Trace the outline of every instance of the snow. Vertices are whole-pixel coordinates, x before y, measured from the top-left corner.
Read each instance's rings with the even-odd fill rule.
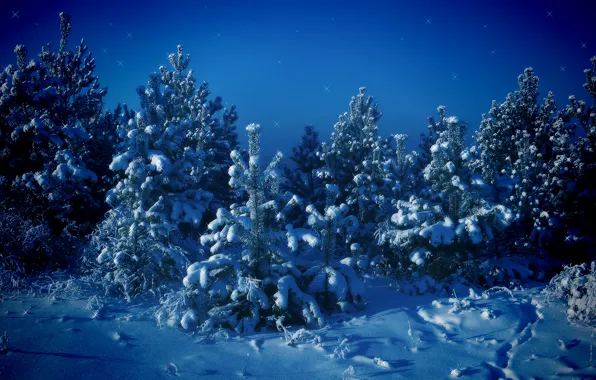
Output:
[[[437,248],[440,245],[449,245],[452,243],[455,236],[454,226],[453,222],[449,217],[445,217],[444,222],[439,222],[423,229],[418,234],[423,237],[428,238],[430,243]]]
[[[484,297],[448,298],[429,296],[410,297],[399,293],[384,280],[371,280],[367,285],[372,296],[365,310],[355,312],[348,318],[341,316],[329,319],[324,327],[305,330],[298,326],[282,325],[285,331],[278,332],[275,328],[245,335],[219,329],[209,334],[200,333],[186,334],[176,329],[157,327],[146,302],[132,303],[101,297],[90,297],[87,288],[81,285],[82,291],[70,293],[36,294],[32,292],[6,293],[0,307],[0,328],[6,335],[0,343],[7,346],[6,354],[0,350],[0,372],[5,379],[43,378],[48,379],[81,378],[90,379],[123,378],[154,379],[175,376],[182,378],[234,379],[242,377],[291,380],[306,379],[383,379],[410,378],[443,379],[454,377],[481,379],[504,378],[512,379],[561,377],[583,379],[594,378],[596,371],[590,362],[591,328],[567,323],[563,304],[557,301],[546,302],[543,284],[534,284],[523,290],[513,291],[514,301],[507,293],[489,291]],[[191,312],[181,317],[185,328],[192,329],[197,317]],[[458,302],[467,306],[455,310],[450,306]]]
[[[300,241],[305,242],[308,246],[312,248],[317,247],[320,243],[319,237],[314,234],[311,230],[300,228],[295,228],[289,223],[286,227],[286,236],[288,240],[288,244],[287,245],[290,251],[294,252],[298,251]]]
[[[183,280],[183,285],[188,288],[198,284],[204,289],[208,287],[209,283],[209,279],[208,274],[211,269],[227,266],[234,266],[234,261],[228,256],[221,254],[215,254],[205,261],[194,263],[187,268],[187,275]]]
[[[285,310],[289,307],[290,301],[290,297],[296,302],[302,305],[302,313],[304,318],[307,322],[309,324],[316,322],[321,325],[323,321],[323,317],[317,304],[313,298],[308,294],[302,292],[296,283],[294,277],[290,276],[285,276],[278,280],[278,291],[274,295],[275,303],[280,309]]]
[[[474,218],[465,218],[462,223],[458,226],[456,230],[456,234],[459,235],[465,230],[467,232],[471,242],[474,244],[480,244],[483,240],[482,231],[478,224],[477,220]]]
[[[171,169],[172,165],[169,159],[162,152],[154,151],[150,152],[151,164],[152,168],[157,171],[163,173],[168,173]]]
[[[425,259],[432,254],[432,253],[424,248],[418,248],[411,253],[410,252],[409,258],[413,263],[419,266],[421,266],[425,264]]]
[[[454,124],[458,123],[458,117],[454,116],[449,116],[445,118],[445,122],[449,124]]]
[[[115,171],[124,170],[128,167],[129,163],[132,158],[132,153],[130,152],[127,152],[114,156],[112,162],[109,167],[111,171]]]
[[[454,173],[456,169],[455,164],[451,161],[450,161],[445,164],[445,168],[449,171],[449,173],[453,174]]]

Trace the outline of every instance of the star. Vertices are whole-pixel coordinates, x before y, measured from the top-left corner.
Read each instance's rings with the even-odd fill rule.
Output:
[[[553,17],[552,12],[553,11],[547,11],[547,16],[545,17],[550,18],[552,18]]]
[[[560,70],[561,72],[565,72],[565,70],[566,66],[560,66]]]
[[[110,22],[108,23],[111,28],[113,26],[112,22]]]
[[[118,64],[118,67],[123,67],[123,61],[117,60]]]
[[[4,72],[5,70],[6,72],[7,67],[6,69],[6,66],[3,65],[2,67]]]
[[[330,19],[333,21],[336,19],[333,17]]]
[[[132,33],[128,32],[127,33],[127,38],[132,38]]]
[[[574,236],[568,235],[565,237],[565,242],[569,243],[573,237]]]
[[[108,53],[108,49],[106,48],[104,48],[103,51],[103,53]]]
[[[459,73],[455,73],[454,75],[452,72],[452,80],[458,80],[458,77]]]
[[[274,121],[274,128],[280,128],[280,126],[278,122],[276,121]]]
[[[324,92],[330,92],[330,86],[324,86]]]
[[[587,42],[584,43],[583,41],[581,44],[581,48],[587,48]]]
[[[20,11],[19,9],[18,11],[14,12],[16,11],[12,11],[12,14],[11,19],[15,18],[20,19],[20,16],[19,18],[18,14]]]
[[[400,37],[400,41],[404,41],[404,37]]]
[[[297,33],[300,31],[297,29],[294,31]]]
[[[492,55],[496,54],[496,49],[493,49],[491,52],[491,54],[494,54]]]
[[[217,33],[217,37],[220,37],[220,33]]]
[[[427,18],[426,21],[425,25],[426,24],[431,24],[431,18]]]
[[[485,30],[486,28],[487,30],[488,25],[489,24],[485,24],[483,25]]]
[[[283,62],[280,60],[278,60],[277,63],[280,64]]]

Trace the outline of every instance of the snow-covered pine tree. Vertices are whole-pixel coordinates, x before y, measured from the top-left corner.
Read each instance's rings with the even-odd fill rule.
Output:
[[[588,106],[585,101],[576,99],[573,95],[569,99],[570,103],[566,108],[564,113],[583,129],[585,135],[580,137],[573,145],[572,152],[557,161],[562,164],[556,167],[562,171],[569,170],[573,172],[571,181],[565,180],[561,173],[552,181],[559,185],[563,184],[566,191],[564,195],[568,197],[562,208],[561,218],[565,221],[568,228],[564,237],[564,245],[573,247],[576,254],[571,260],[575,262],[582,262],[595,259],[596,255],[596,187],[593,180],[596,176],[596,56],[591,58],[592,68],[584,70],[586,81],[584,87],[592,99],[592,105]],[[566,169],[570,163],[572,168]],[[560,143],[565,144],[564,139]]]
[[[217,218],[209,224],[210,233],[201,236],[201,243],[210,247],[211,257],[207,260],[195,263],[187,268],[187,275],[183,282],[190,299],[199,297],[196,293],[205,294],[207,309],[203,329],[208,329],[217,326],[226,326],[241,331],[249,331],[262,324],[270,317],[286,317],[309,324],[320,324],[323,320],[323,314],[315,297],[310,290],[318,294],[320,289],[308,287],[314,280],[321,267],[322,258],[316,249],[319,245],[319,239],[313,231],[288,225],[282,230],[284,214],[300,204],[298,197],[293,197],[286,205],[280,204],[277,195],[279,175],[277,167],[281,159],[281,153],[277,154],[269,165],[263,170],[260,165],[260,126],[252,124],[247,127],[249,135],[249,154],[248,163],[243,161],[238,150],[231,153],[234,164],[230,169],[230,186],[241,188],[248,198],[244,205],[231,205],[230,210],[218,209]],[[340,301],[344,301],[349,293],[344,288]],[[346,273],[351,273],[351,268],[342,266]],[[342,274],[342,283],[348,284]],[[201,310],[195,310],[194,314],[199,314]]]
[[[94,198],[101,200],[100,207],[90,210],[83,210],[86,214],[86,219],[91,223],[90,227],[94,227],[97,222],[101,220],[110,207],[105,200],[105,194],[117,184],[117,174],[109,168],[113,158],[118,153],[117,149],[121,146],[123,140],[118,133],[117,129],[119,125],[125,122],[121,116],[122,107],[119,103],[114,112],[107,110],[101,114],[101,116],[90,119],[88,126],[90,138],[87,143],[87,150],[82,158],[89,170],[95,173],[97,177],[97,181],[90,186],[94,194]]]
[[[161,75],[151,74],[147,87],[138,88],[141,108],[135,115],[135,120],[128,123],[124,128],[128,130],[126,150],[114,157],[110,167],[114,171],[123,172],[119,182],[108,194],[108,203],[114,208],[96,232],[95,248],[99,253],[100,273],[107,273],[108,287],[117,284],[116,288],[128,297],[150,290],[164,281],[178,278],[187,263],[189,253],[184,238],[190,234],[196,234],[213,197],[206,189],[206,177],[213,169],[205,168],[205,160],[213,158],[212,152],[205,152],[205,147],[217,145],[210,140],[214,137],[213,129],[220,127],[212,115],[221,108],[221,98],[207,102],[206,84],[199,89],[195,89],[192,73],[182,74],[188,65],[190,57],[184,55],[181,45],[176,53],[169,56],[173,71],[160,67]]]
[[[234,163],[229,169],[231,187],[241,189],[248,197],[245,205],[232,204],[229,210],[221,208],[217,211],[217,218],[207,225],[210,232],[201,236],[201,245],[210,246],[211,256],[208,260],[194,263],[187,268],[187,275],[182,282],[189,293],[206,292],[208,300],[207,308],[209,309],[203,328],[207,329],[220,325],[234,328],[239,331],[250,331],[262,322],[262,312],[271,309],[271,289],[276,285],[271,277],[274,268],[283,269],[281,265],[274,265],[285,257],[278,249],[280,244],[284,239],[284,234],[279,227],[280,208],[274,199],[279,187],[279,173],[277,167],[283,157],[279,151],[263,171],[260,164],[260,125],[252,124],[246,127],[249,137],[248,163],[243,162],[241,154],[238,150],[232,151],[230,155]]]
[[[424,178],[424,170],[432,160],[432,155],[431,148],[436,142],[439,137],[439,133],[445,130],[447,125],[446,120],[447,118],[444,105],[437,108],[438,114],[438,118],[436,122],[433,116],[428,117],[427,134],[423,133],[420,134],[420,141],[418,145],[418,150],[413,169],[414,173],[419,173],[415,177],[415,182],[414,187],[419,191],[427,191],[423,188],[427,185]]]
[[[351,244],[352,235],[357,231],[358,219],[353,215],[349,215],[349,209],[345,202],[336,207],[335,202],[339,195],[339,188],[335,185],[326,185],[326,200],[323,214],[318,211],[314,205],[309,205],[305,210],[309,214],[308,223],[318,234],[321,240],[320,247],[321,259],[304,272],[303,277],[308,284],[307,292],[314,294],[320,304],[327,310],[334,310],[337,304],[342,310],[351,305],[362,305],[364,301],[364,286],[354,269],[367,269],[369,259],[351,258],[350,251],[358,251],[357,243]],[[342,239],[342,244],[337,245],[337,238]]]
[[[439,107],[439,123],[430,122],[431,136],[436,140],[429,147],[430,160],[423,172],[423,186],[427,187],[417,195],[412,195],[409,200],[398,200],[396,204],[397,211],[390,220],[379,224],[376,235],[380,245],[388,245],[392,256],[387,259],[402,270],[402,276],[408,268],[419,275],[428,273],[436,280],[455,273],[462,259],[466,259],[469,255],[478,254],[482,243],[491,240],[497,232],[510,224],[512,220],[511,212],[505,207],[483,199],[483,192],[477,189],[467,164],[468,152],[464,145],[465,125],[455,117],[446,117],[445,108]],[[380,262],[381,258],[374,258],[373,263]]]
[[[334,183],[341,188],[340,201],[343,202],[352,190],[354,177],[367,169],[371,169],[374,151],[380,146],[381,140],[378,134],[378,128],[377,124],[382,115],[378,109],[378,104],[373,104],[372,96],[366,97],[366,87],[361,87],[357,96],[353,97],[349,105],[350,111],[339,116],[339,120],[334,126],[334,131],[331,136],[331,144],[323,143],[318,156],[326,163],[320,175],[328,179],[326,183]]]
[[[494,101],[490,113],[490,118],[484,116],[480,128],[476,133],[476,144],[475,148],[479,155],[472,165],[477,173],[482,174],[484,182],[493,187],[492,199],[509,207],[515,212],[516,220],[515,228],[508,229],[511,233],[509,238],[516,242],[512,248],[516,252],[535,252],[552,250],[553,236],[561,234],[559,227],[561,223],[561,200],[566,197],[564,188],[574,185],[570,175],[571,145],[573,134],[573,127],[567,125],[568,115],[556,112],[556,106],[553,93],[549,92],[542,104],[537,103],[539,78],[535,75],[532,68],[527,68],[518,78],[519,90],[509,94],[501,105]]]
[[[91,119],[101,117],[102,99],[107,91],[99,88],[98,78],[94,75],[95,61],[82,41],[75,51],[66,49],[71,27],[69,14],[60,13],[61,40],[58,52],[52,52],[50,46],[43,49],[38,61],[33,60],[27,63],[27,48],[22,45],[16,46],[17,66],[9,65],[1,75],[2,82],[0,100],[0,116],[3,127],[3,161],[0,169],[9,182],[20,189],[12,194],[17,198],[20,192],[29,192],[33,198],[39,198],[37,206],[52,209],[62,225],[67,224],[73,210],[84,207],[94,207],[98,204],[91,196],[89,185],[97,180],[95,174],[89,171],[80,157],[85,153],[89,136],[86,129]],[[43,212],[38,209],[32,213]]]
[[[107,91],[100,88],[98,78],[94,73],[95,61],[82,40],[75,51],[68,49],[67,42],[71,28],[69,15],[60,12],[60,23],[61,37],[58,51],[52,51],[50,45],[43,49],[36,60],[27,61],[27,48],[21,44],[16,47],[17,64],[6,67],[0,74],[0,123],[2,127],[0,134],[0,175],[4,180],[4,201],[19,210],[20,216],[36,225],[47,223],[53,236],[53,243],[59,240],[68,240],[68,250],[62,246],[54,254],[49,247],[46,256],[69,255],[76,238],[90,231],[82,223],[88,220],[88,212],[94,212],[100,205],[105,194],[96,191],[97,175],[87,167],[87,157],[91,129],[90,124],[102,118],[102,100]]]
[[[449,217],[454,220],[458,220],[461,215],[465,215],[469,209],[468,202],[472,202],[472,196],[468,185],[470,181],[470,174],[465,165],[462,156],[465,149],[465,135],[467,127],[454,116],[444,117],[444,107],[439,107],[439,112],[441,116],[441,127],[435,129],[437,136],[435,143],[430,148],[431,160],[424,169],[423,174],[425,180],[430,186],[433,192],[439,196],[443,204],[443,209],[447,211]]]
[[[484,115],[481,124],[474,137],[476,149],[481,153],[477,166],[486,183],[501,190],[500,199],[503,200],[509,197],[513,167],[517,161],[524,138],[524,132],[530,136],[530,145],[540,145],[545,152],[538,152],[543,157],[548,154],[548,130],[546,126],[552,118],[556,109],[554,102],[554,95],[549,93],[542,107],[537,103],[539,78],[535,75],[532,68],[527,68],[518,78],[519,89],[512,93],[508,94],[504,102],[500,104],[493,100],[489,113],[490,117]],[[540,144],[533,143],[538,137]]]
[[[293,153],[290,158],[296,166],[296,169],[284,168],[284,181],[282,184],[282,189],[289,191],[299,196],[309,204],[315,204],[321,201],[324,197],[324,192],[320,179],[316,176],[316,171],[322,167],[323,163],[317,155],[320,145],[318,138],[319,134],[312,125],[306,125],[299,145],[293,147]]]
[[[384,154],[385,160],[382,164],[383,175],[385,179],[386,186],[390,187],[389,192],[395,200],[403,199],[412,195],[416,191],[415,187],[416,181],[415,165],[418,160],[418,154],[415,150],[410,153],[406,153],[406,147],[407,135],[403,134],[397,134],[390,137],[395,141],[395,147],[391,144],[387,144],[384,148]]]
[[[214,195],[212,203],[215,211],[219,207],[228,205],[232,201],[233,196],[227,183],[229,178],[225,172],[232,163],[229,153],[238,148],[238,139],[235,124],[238,118],[234,104],[229,109],[224,108],[223,99],[218,96],[213,100],[208,100],[211,93],[207,82],[202,82],[200,86],[196,87],[192,69],[185,74],[190,60],[190,55],[183,55],[183,47],[179,44],[177,54],[171,54],[169,60],[174,70],[168,71],[164,66],[160,66],[159,84],[164,86],[163,97],[168,100],[164,107],[165,119],[176,118],[189,118],[193,124],[193,128],[200,130],[202,134],[200,138],[201,148],[204,152],[204,173],[210,181],[205,181],[205,189]]]

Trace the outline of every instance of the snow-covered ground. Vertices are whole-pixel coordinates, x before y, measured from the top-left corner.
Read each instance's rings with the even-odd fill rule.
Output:
[[[170,328],[159,328],[150,316],[150,304],[127,304],[123,301],[91,298],[84,292],[59,292],[41,297],[30,294],[5,295],[0,303],[0,334],[5,331],[9,341],[7,354],[0,354],[0,379],[161,379],[175,377],[194,379],[232,379],[241,377],[268,379],[439,379],[455,378],[494,379],[540,379],[558,377],[573,379],[596,378],[596,371],[592,362],[592,344],[596,342],[591,329],[568,323],[560,301],[547,302],[541,292],[543,286],[539,284],[511,292],[495,291],[482,294],[458,294],[452,298],[439,298],[431,296],[407,296],[399,293],[386,281],[367,282],[369,302],[366,309],[350,316],[334,317],[323,329],[297,332],[300,326],[286,326],[295,343],[288,346],[285,334],[273,330],[242,336],[221,330],[209,336],[190,334]]]

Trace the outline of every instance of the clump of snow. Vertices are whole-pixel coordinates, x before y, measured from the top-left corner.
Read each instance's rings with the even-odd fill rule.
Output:
[[[171,170],[172,164],[170,160],[169,160],[167,156],[160,152],[152,152],[151,156],[151,167],[158,172],[163,173],[167,173]]]
[[[487,308],[484,308],[481,313],[481,317],[484,319],[488,320],[496,318],[492,310]]]
[[[426,258],[428,258],[432,253],[423,247],[420,247],[411,252],[409,256],[410,261],[419,266],[423,266],[425,263]]]
[[[186,330],[194,330],[198,325],[198,317],[196,311],[192,309],[189,309],[183,316],[180,322],[181,326]]]
[[[448,172],[452,174],[455,173],[456,168],[454,163],[451,161],[450,161],[445,164],[445,168],[449,171]]]
[[[440,245],[448,245],[452,244],[455,236],[454,225],[453,221],[449,217],[445,217],[444,222],[439,222],[423,229],[418,234],[423,237],[428,238],[430,243],[437,248]]]
[[[462,376],[462,373],[460,369],[456,368],[451,370],[450,375],[452,377],[458,377]]]
[[[386,369],[390,369],[391,368],[390,364],[386,361],[383,360],[379,357],[375,357],[373,360],[375,364],[379,367]]]

